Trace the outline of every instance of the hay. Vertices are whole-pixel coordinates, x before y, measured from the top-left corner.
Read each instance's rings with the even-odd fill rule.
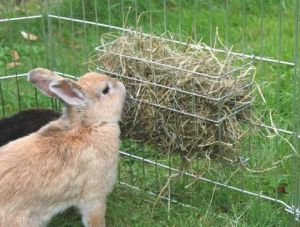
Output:
[[[249,113],[250,93],[251,76],[253,67],[251,65],[241,66],[247,63],[244,59],[236,57],[230,53],[224,54],[215,51],[203,45],[179,44],[170,40],[147,35],[140,33],[128,33],[120,36],[114,41],[99,48],[99,52],[94,60],[100,65],[100,69],[118,77],[125,83],[129,95],[132,99],[128,104],[122,123],[122,130],[125,137],[152,144],[158,147],[162,152],[179,152],[186,158],[205,156],[209,158],[220,156],[234,161],[239,156],[238,147],[240,139],[243,134],[242,125]]]

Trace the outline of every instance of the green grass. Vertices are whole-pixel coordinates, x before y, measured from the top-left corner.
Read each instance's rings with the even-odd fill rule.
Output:
[[[288,223],[289,217],[285,215],[278,209],[267,203],[260,203],[258,199],[243,198],[238,194],[233,194],[223,189],[215,189],[211,207],[208,200],[205,196],[207,195],[207,190],[213,190],[213,188],[205,186],[199,187],[198,193],[199,203],[199,210],[195,210],[190,208],[186,208],[179,205],[173,204],[168,209],[168,203],[162,200],[155,201],[153,197],[141,192],[133,191],[125,187],[117,185],[115,189],[108,200],[108,206],[106,218],[108,226],[199,226],[234,226],[238,224],[240,226],[284,226]],[[56,217],[51,222],[49,226],[80,226],[80,217],[79,212],[75,209],[71,209]]]
[[[141,26],[143,31],[159,35],[165,31],[164,15],[166,19],[166,30],[171,32],[175,38],[180,40],[199,39],[213,47],[217,31],[221,40],[234,51],[266,56],[293,62],[294,46],[293,32],[294,16],[294,6],[292,1],[278,1],[266,0],[262,1],[238,0],[225,1],[217,0],[213,1],[167,0],[165,7],[162,1],[132,1],[128,0],[120,1],[84,1],[83,6],[81,0],[55,1],[50,11],[54,14],[68,17],[83,18],[101,23],[135,28]],[[108,200],[107,219],[107,226],[289,226],[294,218],[285,212],[282,206],[203,182],[155,166],[122,156],[119,167],[119,180],[131,184],[145,190],[140,191],[117,184]],[[87,71],[91,66],[85,63],[97,45],[101,45],[104,33],[114,31],[107,28],[67,21],[53,19],[48,23],[47,18],[0,23],[0,76],[25,73],[34,67],[47,67],[63,73],[79,76]],[[292,158],[285,158],[293,152],[287,141],[293,142],[292,136],[279,137],[271,130],[253,130],[251,136],[245,136],[240,148],[244,156],[250,158],[245,168],[241,166],[231,165],[213,161],[209,163],[202,159],[192,160],[186,168],[191,173],[249,190],[280,199],[291,205],[293,196]],[[270,110],[273,122],[279,127],[292,130],[294,122],[293,108],[295,101],[295,84],[293,80],[293,67],[255,61],[257,69],[255,80],[260,88],[266,103],[256,90],[253,111],[265,124],[271,124]],[[22,78],[7,80],[0,80],[0,118],[10,115],[21,109],[38,106],[57,108],[57,103],[37,92]],[[180,157],[175,154],[169,157],[156,147],[125,140],[122,144],[122,149],[151,160],[180,169],[182,165]],[[0,18],[46,13],[45,1],[29,0],[27,5],[16,6],[9,3],[0,3]],[[81,226],[79,213],[74,209],[70,209],[52,220],[49,226]],[[146,194],[148,190],[196,207],[196,210],[162,200],[152,195]],[[21,66],[9,69],[5,66],[12,61],[11,50],[16,50],[20,55]],[[19,32],[23,30],[36,35],[40,38],[35,41],[24,40]],[[278,187],[285,187],[286,193],[278,192]],[[279,35],[280,14],[282,36]],[[273,169],[263,172],[253,172],[268,169]],[[163,8],[167,9],[165,16]],[[218,42],[215,47],[220,47]]]

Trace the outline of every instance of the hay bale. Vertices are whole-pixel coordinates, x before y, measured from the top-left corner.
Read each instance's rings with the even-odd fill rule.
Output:
[[[172,152],[177,151],[187,158],[195,157],[199,155],[209,157],[224,157],[231,160],[236,159],[239,154],[237,147],[242,133],[241,126],[250,111],[245,111],[251,102],[250,93],[251,78],[253,69],[251,64],[247,65],[244,59],[236,57],[230,54],[223,54],[212,50],[203,45],[179,44],[174,41],[138,33],[130,33],[122,35],[112,42],[101,47],[96,57],[96,61],[100,66],[100,70],[116,76],[124,82],[133,101],[129,102],[122,124],[122,130],[125,137],[153,144],[165,152]]]

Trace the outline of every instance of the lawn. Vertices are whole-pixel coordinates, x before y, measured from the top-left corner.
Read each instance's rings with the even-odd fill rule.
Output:
[[[12,0],[0,4],[0,76],[22,74],[37,66],[50,68],[69,75],[80,76],[88,70],[95,70],[94,66],[86,62],[95,53],[94,48],[102,44],[108,32],[117,34],[114,28],[67,20],[58,19],[57,16],[80,19],[119,27],[138,28],[145,32],[159,35],[166,33],[178,40],[185,41],[191,40],[201,41],[212,47],[222,48],[221,42],[235,52],[294,62],[294,53],[300,50],[294,50],[295,43],[294,32],[296,1],[254,0],[212,0],[208,1],[176,0],[157,1],[129,0],[118,1],[114,0],[103,1],[59,0],[48,1],[28,0],[26,4],[17,5]],[[205,182],[160,166],[142,162],[131,157],[121,155],[120,159],[118,183],[108,200],[107,218],[107,226],[286,226],[295,225],[293,215],[287,213],[281,205]],[[274,130],[253,127],[249,135],[243,139],[239,148],[249,160],[245,166],[237,165],[197,158],[185,165],[186,171],[192,174],[279,199],[291,205],[297,198],[295,191],[298,175],[292,172],[297,166],[298,156],[294,155],[293,149],[297,150],[297,140],[293,135],[279,134]],[[296,82],[300,78],[295,75],[294,67],[287,65],[262,61],[258,59],[253,61],[256,68],[252,113],[254,119],[265,124],[296,132],[296,106],[299,89]],[[25,77],[13,78],[0,81],[0,118],[10,115],[21,109],[32,107],[51,107],[59,110],[59,104],[45,97],[26,82]],[[176,169],[184,168],[178,154],[167,155],[154,145],[144,144],[125,138],[122,142],[121,150]],[[76,209],[71,208],[53,219],[48,226],[81,226],[80,217]],[[40,18],[1,22],[1,18],[35,15],[44,15]],[[148,193],[149,191],[194,207],[186,207]],[[18,66],[11,67],[13,49],[19,54]],[[36,35],[38,40],[26,39],[20,34],[21,30]],[[56,17],[46,17],[48,12]],[[130,184],[135,187],[128,187],[122,183]]]

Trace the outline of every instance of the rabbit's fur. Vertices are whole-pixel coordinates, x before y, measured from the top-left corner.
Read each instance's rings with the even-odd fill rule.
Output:
[[[22,137],[36,131],[51,121],[55,120],[59,118],[61,114],[59,112],[49,109],[27,109],[18,112],[12,116],[5,118],[0,120],[0,147],[11,141]]]
[[[79,208],[82,215],[82,220],[85,226],[105,226],[105,211],[106,197],[112,190],[116,178],[120,131],[118,123],[120,119],[126,93],[124,85],[119,81],[97,73],[87,73],[76,82],[64,79],[48,70],[39,68],[29,72],[28,80],[35,85],[46,95],[61,99],[65,104],[65,110],[61,118],[48,124],[36,132],[7,144],[0,148],[0,227],[26,227],[45,226],[53,215],[71,206],[75,206]]]

